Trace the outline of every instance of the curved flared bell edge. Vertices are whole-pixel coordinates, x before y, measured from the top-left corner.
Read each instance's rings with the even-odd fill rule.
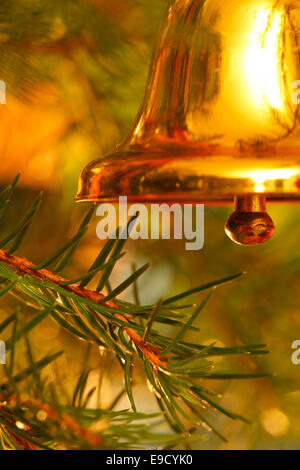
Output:
[[[265,157],[217,154],[213,155],[197,155],[184,151],[180,152],[176,148],[172,151],[146,149],[140,150],[118,151],[102,159],[89,163],[82,173],[76,198],[77,202],[118,202],[119,196],[127,196],[129,202],[201,202],[206,204],[217,205],[231,203],[235,195],[242,194],[262,194],[270,201],[293,202],[300,201],[300,156],[296,158],[292,155],[285,154],[284,158],[274,155]]]

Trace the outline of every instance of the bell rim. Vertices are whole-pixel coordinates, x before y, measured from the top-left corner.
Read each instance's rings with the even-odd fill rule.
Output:
[[[241,194],[260,194],[266,197],[269,201],[278,202],[300,202],[300,155],[288,152],[278,154],[269,152],[257,154],[232,154],[228,153],[221,155],[176,152],[175,148],[149,150],[149,148],[139,149],[119,149],[102,159],[94,160],[86,165],[81,175],[77,194],[75,198],[76,202],[117,202],[120,196],[127,196],[129,202],[134,203],[147,202],[151,203],[164,202],[201,202],[212,205],[223,205],[231,204],[235,196]]]

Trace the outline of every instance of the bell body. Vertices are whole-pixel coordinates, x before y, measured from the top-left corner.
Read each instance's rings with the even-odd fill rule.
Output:
[[[173,0],[167,10],[152,62],[144,99],[130,134],[110,155],[90,163],[82,173],[77,197],[78,201],[116,201],[119,195],[126,195],[130,201],[188,201],[218,204],[230,202],[238,195],[260,194],[270,200],[300,201],[300,125],[299,120],[300,86],[300,1],[262,0],[200,0]]]

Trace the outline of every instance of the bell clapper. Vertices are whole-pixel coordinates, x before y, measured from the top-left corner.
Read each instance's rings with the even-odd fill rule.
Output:
[[[268,240],[273,234],[275,229],[273,221],[266,211],[266,200],[265,196],[258,194],[249,194],[243,195],[235,196],[234,203],[234,210],[225,223],[225,231],[231,240],[238,244],[249,246],[262,243]]]

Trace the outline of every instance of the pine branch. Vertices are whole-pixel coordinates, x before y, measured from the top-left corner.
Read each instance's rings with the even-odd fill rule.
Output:
[[[56,360],[60,353],[45,356],[42,360],[36,361],[27,334],[30,329],[38,328],[42,316],[38,314],[22,327],[15,322],[12,335],[7,342],[8,348],[11,352],[5,371],[9,380],[5,382],[1,381],[0,392],[0,440],[2,444],[2,448],[35,450],[39,449],[64,448],[76,448],[80,449],[89,448],[97,449],[110,448],[136,448],[140,445],[147,445],[148,440],[152,442],[158,439],[154,432],[149,432],[149,420],[160,416],[156,414],[145,414],[126,410],[114,411],[118,396],[112,405],[106,409],[97,409],[87,408],[87,403],[95,389],[88,389],[88,371],[86,363],[90,346],[83,362],[83,367],[73,393],[75,400],[70,406],[61,402],[58,391],[52,388],[52,383],[47,384],[47,380],[41,380],[40,371],[46,368]],[[26,333],[26,343],[28,351],[29,365],[25,365],[24,369],[10,377],[14,367],[14,359],[17,342],[24,339]],[[167,435],[162,436],[170,446],[186,439],[181,435],[176,436]],[[100,431],[89,430],[92,425],[99,423],[99,419],[104,421]],[[2,331],[9,327],[12,321],[2,322],[1,327]],[[136,446],[136,433],[138,429],[140,433],[140,440]],[[138,421],[148,419],[148,426],[141,425]],[[22,390],[30,390],[30,395],[18,388],[23,383]],[[17,318],[17,311],[13,317]]]
[[[48,281],[82,298],[107,307],[111,309],[111,313],[118,319],[125,323],[130,324],[130,321],[125,316],[118,313],[113,313],[113,309],[118,309],[118,307],[113,301],[104,301],[105,296],[97,291],[93,291],[78,285],[70,285],[68,280],[48,270],[44,269],[39,270],[34,268],[34,264],[24,258],[22,258],[9,254],[3,250],[0,250],[0,261],[6,265],[18,271],[20,274],[32,276],[42,281]],[[151,362],[156,367],[166,364],[159,358],[159,349],[153,345],[146,344],[138,333],[129,327],[123,326],[124,329],[132,341],[143,353]],[[13,286],[9,286],[10,289]],[[7,288],[5,288],[5,294]]]
[[[36,413],[40,413],[43,417],[47,417],[48,420],[54,421],[57,426],[71,430],[76,435],[84,441],[90,447],[100,447],[103,441],[100,435],[91,432],[87,429],[85,429],[72,417],[69,414],[58,412],[46,403],[43,403],[34,398],[20,399],[21,398],[14,394],[5,399],[5,405],[1,405],[1,394],[0,397],[0,420],[2,416],[3,421],[6,421],[5,428],[8,424],[15,426],[15,421],[6,417],[8,410],[11,406],[21,408],[26,408],[31,410]],[[42,446],[38,443],[34,444],[27,441],[27,435],[22,439],[11,431],[10,433],[14,440],[24,448],[36,450]],[[32,431],[29,426],[23,426],[29,434]]]
[[[3,239],[8,250],[0,249],[0,297],[10,294],[17,295],[23,307],[29,302],[31,307],[37,310],[37,316],[18,330],[16,315],[4,320],[0,329],[14,324],[14,334],[7,342],[12,351],[11,358],[12,362],[15,343],[37,326],[45,317],[50,316],[71,334],[110,350],[114,353],[124,371],[126,390],[132,408],[131,417],[137,416],[132,381],[132,369],[137,357],[141,360],[152,391],[156,396],[160,409],[172,430],[178,434],[177,439],[190,435],[192,428],[185,423],[190,421],[194,426],[203,423],[220,437],[220,433],[208,423],[201,410],[210,406],[231,419],[247,420],[238,414],[221,406],[211,391],[199,383],[199,379],[238,379],[266,377],[258,372],[247,374],[234,371],[222,372],[213,372],[214,362],[208,359],[216,355],[254,354],[266,354],[265,345],[242,346],[230,348],[219,348],[213,345],[207,346],[187,342],[183,338],[188,331],[198,330],[193,323],[205,307],[212,292],[216,287],[240,277],[241,273],[210,282],[158,302],[154,305],[143,306],[136,282],[147,266],[136,270],[132,275],[105,295],[100,291],[109,281],[110,276],[123,250],[125,239],[109,240],[98,255],[87,272],[74,282],[56,273],[67,266],[86,231],[93,212],[89,210],[75,235],[53,254],[37,265],[24,258],[10,253],[24,227],[24,222]],[[13,362],[10,365],[8,380],[4,383],[5,387],[12,387],[16,393],[15,386],[24,379],[38,377],[37,371],[51,362],[53,356],[47,356],[39,362],[32,363],[17,375],[12,374]],[[86,366],[82,371],[74,391],[73,406],[82,404],[83,397],[88,400],[92,391],[84,393],[89,373]],[[176,303],[207,289],[210,293],[194,311],[190,313],[190,304],[184,305]],[[138,304],[121,301],[117,297],[119,293],[133,285]],[[174,339],[163,335],[156,329],[161,324],[169,324],[179,329]],[[88,283],[99,274],[100,278],[97,290],[88,289]],[[30,224],[37,207],[37,202],[23,219]],[[9,192],[5,189],[0,197],[1,204],[6,207]],[[76,406],[76,411],[86,416],[87,409]],[[47,269],[56,262],[54,270]],[[41,387],[38,381],[36,387]]]

